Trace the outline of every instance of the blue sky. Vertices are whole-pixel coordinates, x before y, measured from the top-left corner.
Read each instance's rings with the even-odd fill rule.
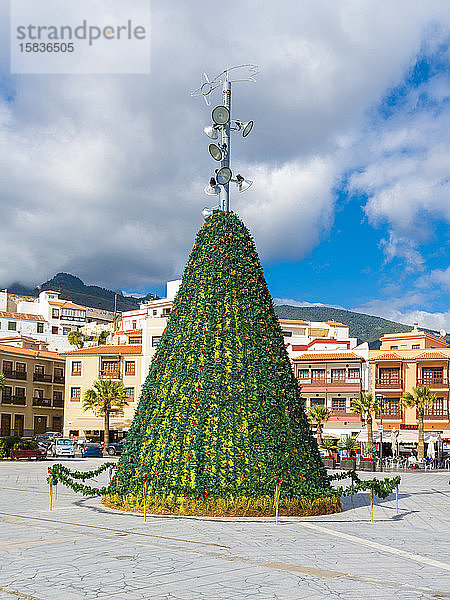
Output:
[[[246,193],[232,196],[232,208],[242,217],[255,238],[272,295],[280,301],[326,304],[359,310],[408,323],[450,330],[450,269],[448,265],[450,132],[449,32],[450,18],[447,0],[413,3],[403,0],[381,5],[378,1],[282,0],[275,5],[231,0],[227,8],[231,26],[226,37],[218,33],[219,10],[205,0],[153,2],[152,6],[152,67],[150,75],[44,76],[10,75],[8,14],[4,4],[0,9],[0,163],[4,165],[0,201],[0,253],[14,258],[0,264],[0,284],[41,282],[59,271],[68,271],[91,283],[129,292],[164,291],[164,281],[180,277],[202,219],[201,210],[211,200],[202,193],[214,167],[207,151],[208,140],[201,130],[208,124],[210,109],[189,93],[200,84],[203,70],[211,76],[230,65],[253,61],[262,67],[256,83],[233,86],[233,118],[256,120],[250,137],[232,141],[232,167],[255,182]]]

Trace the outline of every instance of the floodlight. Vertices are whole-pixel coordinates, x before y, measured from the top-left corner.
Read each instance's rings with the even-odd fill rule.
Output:
[[[236,176],[236,180],[237,186],[239,192],[243,192],[245,191],[252,185],[253,181],[244,179],[241,174],[237,174]]]
[[[209,147],[209,152],[212,158],[217,161],[221,161],[223,157],[223,154],[221,149],[215,144],[210,144]]]
[[[219,195],[220,193],[220,189],[216,182],[215,178],[211,178],[208,186],[206,186],[204,190],[207,195]]]
[[[230,180],[232,176],[231,168],[227,167],[222,167],[222,168],[218,170],[216,174],[217,182],[218,184],[222,185],[226,185]]]
[[[215,124],[219,125],[223,125],[227,124],[230,119],[230,113],[229,109],[225,106],[218,106],[213,109],[212,114],[212,118]]]
[[[214,125],[206,127],[205,127],[203,131],[209,138],[214,139],[214,140],[218,138],[218,134],[217,129]]]
[[[242,125],[242,133],[243,137],[247,137],[249,135],[253,128],[254,123],[252,119],[251,121],[247,122]]]

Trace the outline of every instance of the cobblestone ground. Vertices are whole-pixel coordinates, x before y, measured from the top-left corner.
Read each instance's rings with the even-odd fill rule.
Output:
[[[450,499],[449,472],[403,473],[397,514],[395,496],[376,503],[375,524],[371,523],[367,494],[345,500],[345,512],[336,515],[310,518],[281,518],[278,526],[270,519],[246,519],[151,517],[144,524],[142,516],[106,510],[97,499],[79,497],[61,486],[53,511],[49,512],[46,478],[48,463],[0,462],[0,600],[22,599],[35,600],[121,600],[174,599],[187,600],[231,600],[368,599],[450,599]],[[99,465],[103,459],[79,460],[63,461],[71,468],[89,470]]]

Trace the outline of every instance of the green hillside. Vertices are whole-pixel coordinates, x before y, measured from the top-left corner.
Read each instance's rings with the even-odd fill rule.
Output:
[[[372,343],[377,341],[382,335],[390,333],[397,333],[411,331],[412,326],[392,321],[379,317],[351,311],[347,310],[320,306],[314,307],[298,307],[287,305],[275,306],[275,312],[279,318],[320,321],[335,321],[340,322],[349,326],[349,332],[351,337],[355,337],[364,342]],[[437,331],[420,328],[426,331],[437,334]],[[448,342],[449,336],[446,337]]]

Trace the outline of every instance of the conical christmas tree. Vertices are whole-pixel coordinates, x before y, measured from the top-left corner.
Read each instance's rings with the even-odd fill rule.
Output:
[[[260,497],[273,495],[276,479],[282,478],[283,498],[316,497],[331,488],[315,440],[311,435],[298,385],[293,373],[253,240],[240,219],[232,213],[217,212],[206,221],[198,234],[165,330],[153,359],[110,492],[123,496],[141,498],[144,479],[148,479],[152,493],[163,496],[198,498]]]

